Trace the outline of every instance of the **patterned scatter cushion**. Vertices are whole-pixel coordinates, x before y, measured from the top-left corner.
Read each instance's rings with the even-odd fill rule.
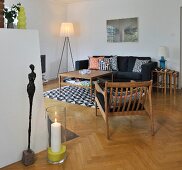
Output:
[[[103,61],[108,62],[110,65],[110,70],[114,71],[118,71],[117,58],[117,56],[113,56],[109,58],[104,58]]]
[[[118,71],[117,57],[118,56],[112,56],[112,59],[110,63],[111,65],[112,70],[114,71]]]
[[[103,58],[103,60],[99,60],[99,70],[106,71],[111,71],[110,62],[106,60],[106,62]]]
[[[150,62],[150,60],[142,60],[136,59],[135,64],[133,68],[133,72],[139,72],[140,74],[141,71],[141,67],[142,65]]]
[[[104,58],[102,57],[89,57],[89,69],[98,70],[99,68],[99,60],[102,60]]]

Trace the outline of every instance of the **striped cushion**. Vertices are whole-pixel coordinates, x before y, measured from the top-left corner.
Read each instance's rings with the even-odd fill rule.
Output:
[[[111,71],[110,62],[103,60],[99,60],[99,70],[106,71]]]

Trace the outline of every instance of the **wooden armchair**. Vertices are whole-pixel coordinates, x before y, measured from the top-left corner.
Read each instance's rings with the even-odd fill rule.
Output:
[[[125,83],[111,82],[107,82],[106,81],[104,90],[103,91],[97,82],[95,82],[95,93],[96,113],[97,116],[97,106],[98,106],[106,124],[107,137],[109,140],[109,117],[114,116],[138,115],[140,115],[146,113],[147,113],[151,121],[151,125],[152,135],[154,135],[154,123],[152,109],[151,91],[152,89],[152,81],[146,81],[144,82],[129,82]],[[148,105],[149,107],[148,112],[145,108],[145,106],[146,100],[148,97]]]

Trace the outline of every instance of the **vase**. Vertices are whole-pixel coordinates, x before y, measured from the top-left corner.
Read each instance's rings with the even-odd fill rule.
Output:
[[[48,143],[47,155],[48,157],[48,162],[54,164],[59,164],[64,162],[66,158],[67,155],[66,150],[66,144],[65,146],[66,138],[66,108],[58,105],[54,105],[56,106],[51,106],[46,109],[47,115],[48,124],[47,122],[48,130],[48,136],[49,134]]]
[[[8,22],[7,24],[7,28],[13,29],[14,28],[14,24],[12,22]]]
[[[18,18],[17,16],[18,21],[17,25],[18,29],[26,29],[26,17],[25,10],[23,6],[21,6],[19,11],[18,14]]]

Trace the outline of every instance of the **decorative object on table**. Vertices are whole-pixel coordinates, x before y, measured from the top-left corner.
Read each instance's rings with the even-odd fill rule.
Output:
[[[138,18],[124,18],[126,19],[121,19],[107,20],[107,42],[137,42],[138,40]]]
[[[74,33],[74,28],[72,23],[62,23],[61,25],[60,32],[60,36],[64,36],[65,37],[63,46],[61,56],[60,62],[59,64],[57,76],[58,76],[60,69],[60,67],[61,65],[64,52],[65,46],[67,47],[67,56],[66,56],[68,60],[68,51],[70,51],[70,54],[72,62],[73,69],[75,70],[73,56],[72,57],[72,53],[69,37],[72,36]]]
[[[4,17],[3,13],[4,5],[4,0],[0,0],[0,28],[4,28]]]
[[[168,61],[164,58],[168,58],[169,54],[168,56],[168,50],[166,46],[160,46],[158,50],[158,56],[162,58],[158,61],[160,61],[160,66],[162,69],[166,69],[164,68],[166,67],[165,62]]]
[[[28,149],[23,151],[23,155],[22,160],[23,164],[27,166],[33,164],[35,160],[35,156],[34,151],[30,148],[31,138],[31,127],[32,111],[33,99],[35,91],[35,86],[34,82],[36,77],[36,73],[34,72],[34,68],[35,68],[33,64],[32,64],[29,66],[31,70],[31,73],[29,74],[28,75],[29,82],[27,86],[27,91],[29,99],[29,120],[28,137]]]
[[[83,75],[86,74],[90,74],[91,72],[91,70],[87,69],[82,69],[84,70],[79,70],[79,73]]]
[[[20,6],[18,13],[18,18],[17,16],[18,21],[17,26],[18,29],[26,29],[26,17],[25,8],[22,6]]]
[[[82,105],[83,106],[90,107],[94,108],[95,106],[94,100],[95,96],[93,92],[92,99],[91,101],[90,90],[89,88],[82,88],[74,86],[63,86],[65,87],[61,87],[61,89],[57,88],[58,89],[53,89],[49,91],[44,92],[44,97],[52,99],[69,103],[74,104]]]
[[[14,28],[14,25],[13,24],[15,19],[17,18],[18,12],[20,9],[21,3],[19,3],[16,5],[12,4],[14,5],[10,8],[6,8],[6,6],[3,11],[4,12],[4,16],[7,20],[7,28]]]
[[[46,110],[48,117],[48,127],[49,139],[48,144],[49,142],[48,153],[48,161],[53,164],[63,163],[65,160],[67,155],[66,152],[66,145],[64,144],[66,141],[66,108],[58,105],[56,106],[52,106],[47,108]]]

